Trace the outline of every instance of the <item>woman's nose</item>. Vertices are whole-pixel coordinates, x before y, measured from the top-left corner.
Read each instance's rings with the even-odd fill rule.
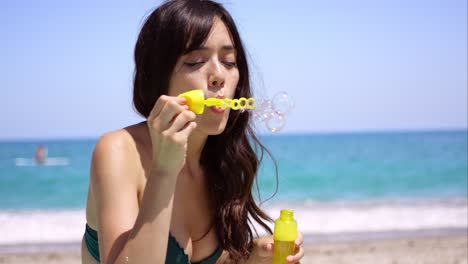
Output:
[[[209,79],[208,78],[209,87],[212,88],[218,89],[223,87],[225,83],[225,76],[221,65],[220,62],[213,62],[210,68]]]

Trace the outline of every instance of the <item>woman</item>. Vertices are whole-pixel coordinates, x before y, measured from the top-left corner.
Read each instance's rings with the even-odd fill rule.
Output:
[[[91,178],[86,211],[87,223],[85,235],[82,244],[82,263],[213,263],[272,263],[272,236],[254,238],[248,217],[269,230],[265,222],[271,220],[256,204],[252,196],[252,187],[259,163],[253,148],[264,148],[257,140],[249,122],[251,115],[247,112],[233,111],[213,107],[198,116],[189,110],[184,99],[176,96],[188,90],[202,89],[207,97],[229,98],[250,97],[249,74],[245,54],[238,32],[230,15],[220,4],[211,1],[189,0],[177,0],[164,3],[148,17],[139,35],[135,48],[134,105],[137,110],[147,121],[103,135],[96,144],[91,165]],[[297,240],[297,254],[289,257],[290,263],[297,263],[303,255],[301,234]]]

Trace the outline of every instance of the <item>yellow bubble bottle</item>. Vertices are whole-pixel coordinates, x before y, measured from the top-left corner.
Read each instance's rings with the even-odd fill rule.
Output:
[[[274,232],[273,260],[273,264],[287,264],[286,258],[290,255],[294,255],[295,251],[295,242],[297,235],[297,223],[293,216],[293,210],[287,209],[283,209],[280,213],[280,218],[275,221]]]

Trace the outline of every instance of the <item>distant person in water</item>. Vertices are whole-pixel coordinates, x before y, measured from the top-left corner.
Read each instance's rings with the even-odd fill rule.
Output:
[[[47,148],[45,146],[41,145],[40,145],[36,148],[35,152],[34,159],[36,163],[40,164],[44,164],[46,162],[47,158]]]

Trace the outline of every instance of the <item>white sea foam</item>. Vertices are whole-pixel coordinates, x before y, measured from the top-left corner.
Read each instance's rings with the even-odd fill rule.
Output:
[[[80,241],[84,233],[85,225],[85,210],[65,210],[55,211],[49,210],[45,211],[35,210],[29,211],[0,211],[0,228],[2,236],[0,236],[0,245],[11,244],[36,243],[53,243],[76,242]]]
[[[467,229],[468,210],[466,200],[462,199],[454,202],[444,202],[400,203],[396,202],[362,203],[336,203],[308,202],[304,204],[279,204],[265,207],[268,214],[274,218],[278,217],[281,208],[290,208],[294,210],[300,231],[305,234],[336,234],[354,232],[377,232],[400,231],[411,231],[425,229],[442,229],[446,228]],[[8,211],[0,211],[0,245],[22,244],[29,243],[60,243],[79,242],[84,232],[85,222],[85,210],[62,210],[58,211],[46,210],[14,211]]]
[[[444,205],[440,204],[426,205],[421,204],[419,205],[388,205],[344,206],[335,204],[326,206],[322,204],[318,206],[301,206],[293,205],[275,206],[267,208],[267,212],[274,218],[278,218],[281,208],[290,208],[294,210],[295,217],[298,222],[298,229],[304,233],[327,234],[353,232],[373,232],[396,231],[405,231],[427,229],[467,228],[468,211],[466,205]]]

